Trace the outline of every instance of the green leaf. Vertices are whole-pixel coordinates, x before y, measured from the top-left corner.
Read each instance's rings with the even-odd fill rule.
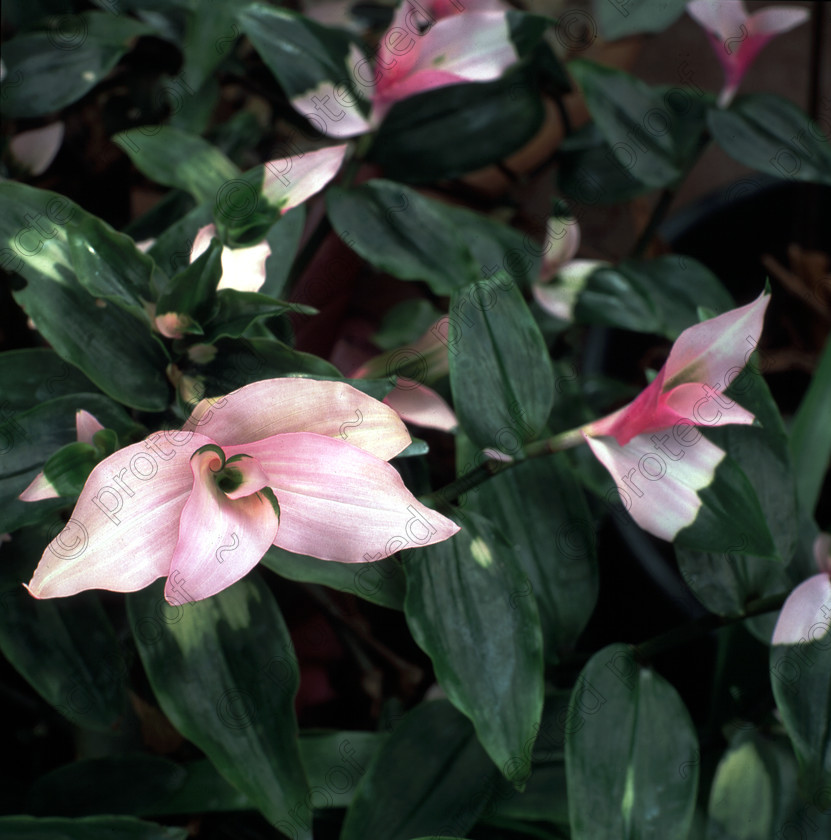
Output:
[[[796,548],[798,517],[793,473],[785,434],[777,406],[752,360],[721,399],[734,399],[754,414],[762,426],[727,425],[707,430],[707,437],[727,452],[749,481],[763,517],[763,531],[751,530],[760,526],[738,527],[739,518],[733,528],[735,539],[725,539],[721,551],[708,553],[688,550],[683,547],[683,531],[676,546],[676,554],[683,577],[701,602],[712,612],[722,615],[741,615],[748,601],[790,589],[790,581],[784,565],[790,561]],[[755,622],[760,632],[756,635],[767,644],[772,634],[774,615]],[[772,536],[774,552],[759,551],[758,534],[765,531]],[[699,527],[697,521],[688,531]]]
[[[96,447],[91,444],[83,442],[74,442],[66,445],[48,459],[43,468],[44,475],[60,496],[74,496],[79,495],[90,473],[96,464],[101,460],[101,456]]]
[[[77,819],[53,818],[37,818],[25,816],[0,817],[0,833],[8,840],[112,840],[116,837],[125,840],[186,840],[188,833],[187,829],[164,826],[127,817],[111,816],[100,816]]]
[[[785,179],[831,184],[831,147],[818,124],[814,122],[797,106],[783,97],[767,93],[738,96],[727,109],[711,108],[708,114],[708,127],[715,140],[725,152],[745,166]]]
[[[517,456],[523,444],[540,437],[553,403],[554,379],[549,353],[544,340],[518,288],[503,271],[489,280],[480,282],[452,294],[447,342],[454,405],[462,427],[475,444],[481,447],[494,447],[512,456]]]
[[[481,743],[505,777],[521,788],[530,773],[530,758],[521,749],[538,728],[543,702],[543,661],[539,614],[534,599],[514,597],[528,591],[524,576],[515,554],[490,522],[474,514],[464,514],[463,530],[447,541],[404,554],[407,583],[405,615],[414,639],[432,660],[438,681],[454,705],[472,720]]]
[[[128,705],[124,682],[128,668],[109,620],[96,595],[88,592],[68,598],[38,600],[32,597],[21,584],[29,580],[47,544],[65,523],[53,518],[47,526],[17,530],[3,549],[3,563],[0,567],[0,584],[3,593],[0,611],[0,649],[16,669],[49,704],[76,725],[105,732],[116,730]],[[78,532],[76,545],[59,545],[54,551],[65,551],[67,556],[86,544],[87,534]]]
[[[204,342],[212,344],[221,338],[239,338],[254,323],[262,318],[278,316],[288,312],[297,312],[303,314],[316,314],[317,310],[311,307],[279,300],[254,292],[243,292],[230,289],[222,289],[216,295],[217,307],[215,314],[205,325]]]
[[[88,411],[107,427],[116,430],[125,441],[139,429],[122,409],[100,394],[76,394],[63,396],[43,403],[34,408],[7,416],[0,426],[0,532],[11,531],[23,525],[39,521],[44,515],[67,504],[66,499],[23,502],[17,498],[44,467],[49,458],[60,448],[77,440],[76,411],[83,408]]]
[[[352,38],[341,29],[321,25],[301,14],[256,3],[243,8],[237,18],[243,30],[289,99],[310,92],[323,82],[342,83],[346,91],[338,102],[353,100],[357,92],[352,75],[346,63]],[[316,115],[312,115],[312,125],[319,129],[325,127],[325,121]]]
[[[559,188],[565,196],[581,204],[605,205],[622,203],[651,191],[652,187],[637,179],[632,172],[615,157],[611,147],[596,124],[591,122],[564,139],[558,150],[561,161],[557,177]]]
[[[209,599],[172,608],[162,600],[163,585],[157,584],[126,598],[134,637],[154,692],[165,714],[182,734],[203,750],[226,779],[244,793],[276,828],[289,826],[293,836],[311,837],[309,791],[300,759],[293,703],[300,677],[289,634],[273,596],[254,573]]]
[[[232,0],[196,0],[195,4],[190,2],[183,46],[185,61],[181,75],[187,78],[191,85],[198,88],[202,86],[221,62],[240,34],[240,30],[234,24],[238,7]]]
[[[561,455],[544,459],[531,459],[494,477],[464,497],[464,508],[480,514],[491,523],[507,538],[526,578],[521,589],[510,594],[509,601],[512,607],[522,598],[534,599],[539,610],[546,660],[556,663],[561,653],[571,649],[591,616],[598,596],[598,576],[594,527],[582,488],[565,459]],[[466,472],[470,467],[466,464],[459,472]]]
[[[569,706],[565,748],[572,840],[597,840],[601,838],[686,837],[691,825],[698,781],[698,754],[696,732],[681,698],[669,683],[651,669],[638,666],[628,645],[612,644],[595,654],[584,668],[573,691]]]
[[[791,428],[790,443],[798,496],[802,506],[811,513],[815,509],[831,459],[831,425],[827,421],[831,414],[831,339],[826,345],[809,386],[795,415]]]
[[[686,256],[668,255],[648,260],[627,259],[614,268],[599,268],[591,274],[585,288],[580,294],[575,310],[575,318],[581,323],[596,323],[641,332],[656,333],[674,341],[684,329],[698,323],[697,310],[698,306],[706,306],[716,314],[722,313],[734,307],[734,301],[716,276],[700,263]]]
[[[378,605],[398,610],[403,610],[406,581],[401,565],[392,557],[370,563],[351,564],[325,560],[293,553],[272,545],[260,562],[281,577],[294,581],[320,584],[355,595]]]
[[[3,396],[0,402],[0,425],[7,420],[10,413],[29,409],[54,398],[73,393],[95,391],[95,386],[79,370],[60,358],[54,351],[44,348],[30,348],[0,352],[0,392]],[[0,442],[0,452],[4,451],[4,444]]]
[[[18,118],[33,117],[59,110],[81,98],[104,78],[130,48],[135,37],[152,33],[151,27],[127,17],[117,19],[103,12],[88,12],[81,15],[63,15],[55,17],[55,27],[48,32],[33,32],[21,34],[3,44],[3,58],[8,77],[0,86],[0,100],[5,116]]]
[[[71,220],[77,224],[92,217],[67,199],[57,194],[6,181],[0,184],[0,241],[5,267],[20,274],[26,281],[25,286],[14,291],[14,298],[33,320],[38,330],[62,358],[79,368],[103,391],[120,403],[145,411],[163,411],[168,403],[168,384],[164,375],[167,359],[161,345],[142,322],[120,308],[95,299],[78,281],[73,268],[66,227]]]
[[[182,787],[188,774],[184,768],[165,758],[142,754],[129,755],[116,755],[76,761],[57,768],[38,779],[30,790],[28,807],[35,815],[73,817],[99,813],[139,815],[154,813],[153,807]]]
[[[453,830],[463,834],[474,824],[488,801],[497,775],[476,739],[469,721],[444,700],[420,704],[404,717],[371,762],[358,788],[343,825],[340,840],[407,840],[420,835],[438,835],[452,825]]]
[[[154,277],[154,273],[160,274],[152,259],[141,252],[130,237],[115,231],[108,225],[96,217],[84,216],[78,221],[67,224],[67,239],[72,267],[81,285],[94,297],[110,301],[151,325],[147,307],[156,298],[159,288],[166,284],[166,278],[161,276]]]
[[[218,240],[213,239],[205,252],[181,272],[171,279],[167,292],[160,297],[156,309],[157,317],[170,312],[185,317],[182,326],[182,332],[203,335],[202,325],[210,320],[216,308],[217,294],[217,287],[222,276],[221,254],[222,248]]]
[[[594,0],[592,5],[595,18],[605,40],[616,40],[630,35],[647,32],[654,33],[662,32],[679,18],[683,13],[687,0],[665,0],[657,5],[649,0]]]
[[[676,181],[681,175],[680,163],[670,129],[672,119],[659,92],[629,74],[582,59],[569,62],[569,69],[580,86],[591,114],[608,143],[616,160],[641,182],[655,188],[665,187]]]
[[[330,188],[326,195],[327,211],[335,232],[357,253],[376,267],[401,279],[426,281],[435,294],[447,294],[478,279],[479,271],[463,241],[454,229],[443,205],[397,183],[377,179],[350,189]]]
[[[136,167],[150,179],[166,186],[176,187],[190,193],[198,202],[210,204],[218,215],[224,215],[234,218],[249,212],[252,199],[256,205],[257,193],[248,181],[243,180],[241,171],[221,151],[199,136],[167,126],[136,127],[115,135],[111,138],[130,158]]]
[[[288,211],[271,227],[266,237],[272,254],[266,261],[266,279],[259,292],[279,299],[289,291],[286,286],[294,259],[304,230],[306,215],[305,203]]]
[[[542,125],[545,114],[535,68],[519,64],[494,81],[457,84],[417,94],[394,104],[380,126],[375,141],[367,154],[368,159],[382,167],[388,178],[415,183],[429,183],[448,178],[453,178],[503,160],[521,148],[534,137]]]
[[[414,342],[419,338],[441,317],[442,313],[430,301],[422,299],[411,299],[400,302],[387,311],[383,316],[378,330],[372,337],[372,343],[382,350],[394,350]],[[3,359],[0,355],[0,364]]]
[[[831,605],[826,601],[817,611],[815,624],[811,626],[806,638],[793,645],[773,645],[770,651],[770,665],[771,683],[776,704],[798,760],[801,788],[826,815],[831,809],[831,649],[829,627],[831,616]]]

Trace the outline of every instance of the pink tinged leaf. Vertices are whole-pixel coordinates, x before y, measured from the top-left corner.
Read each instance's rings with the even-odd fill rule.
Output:
[[[9,146],[12,156],[32,175],[39,175],[46,171],[59,151],[64,137],[64,123],[59,121],[44,127],[23,132],[12,137],[9,142]]]
[[[416,72],[402,79],[380,88],[373,102],[372,118],[373,124],[378,124],[387,114],[394,103],[419,93],[454,84],[458,84],[467,81],[465,77],[442,70],[427,69]]]
[[[764,315],[770,300],[770,294],[764,293],[752,303],[725,313],[684,330],[674,344],[665,365],[665,389],[669,390],[680,384],[692,382],[704,383],[718,391],[724,390],[746,365],[758,343],[762,331]]]
[[[550,217],[546,225],[546,237],[543,246],[543,257],[539,279],[539,283],[548,283],[564,265],[574,258],[580,246],[580,230],[576,220],[562,217]]]
[[[104,426],[91,414],[83,409],[76,412],[76,429],[77,441],[92,444],[94,435],[99,431],[103,430]]]
[[[265,173],[262,191],[270,203],[281,208],[283,212],[300,205],[318,192],[333,179],[342,165],[348,146],[344,144],[299,154],[290,158],[276,159],[265,163]],[[333,109],[339,110],[338,103],[333,103]]]
[[[622,503],[634,520],[646,531],[665,540],[672,541],[681,529],[691,524],[696,518],[702,503],[696,492],[712,483],[716,468],[726,454],[723,450],[703,437],[686,446],[657,435],[640,435],[631,439],[625,447],[608,437],[596,437],[587,433],[586,439],[595,455],[609,472],[616,485]]]
[[[266,278],[266,261],[271,254],[271,250],[267,241],[264,240],[256,245],[249,247],[232,249],[224,246],[221,253],[222,275],[217,289],[231,289],[243,292],[257,292],[262,286]]]
[[[449,432],[458,426],[458,418],[442,397],[430,388],[410,380],[403,380],[399,378],[396,386],[384,399],[384,403],[394,409],[404,421],[420,426]]]
[[[30,502],[53,498],[59,498],[60,495],[52,484],[45,476],[41,471],[18,497],[21,501]]]
[[[747,23],[748,17],[744,4],[741,0],[692,0],[686,4],[686,10],[704,29],[723,42],[731,37],[740,35],[740,27]]]
[[[155,317],[154,322],[157,329],[163,336],[172,339],[182,339],[192,323],[190,316],[180,313],[170,312]]]
[[[209,436],[221,445],[245,444],[280,434],[292,432],[310,432],[344,440],[385,460],[394,457],[411,443],[411,438],[403,422],[393,409],[345,383],[294,378],[280,378],[260,381],[245,386],[218,400],[205,399],[198,403],[184,428]]]
[[[828,634],[831,611],[831,579],[828,574],[818,574],[802,582],[789,595],[782,608],[774,630],[772,641],[773,645],[818,641]]]
[[[137,249],[143,253],[147,253],[155,244],[156,240],[155,238],[151,238],[146,240],[138,241],[135,244]]]
[[[199,229],[194,239],[191,250],[190,257],[190,262],[192,263],[207,250],[213,238],[217,237],[217,231],[214,224],[209,224]]]
[[[124,592],[140,590],[168,572],[178,537],[180,516],[192,488],[193,479],[188,460],[195,450],[211,441],[202,435],[176,431],[155,433],[143,441],[121,449],[97,465],[89,476],[67,525],[47,547],[28,587],[32,595],[39,598],[65,597],[90,588]]]
[[[353,97],[344,96],[341,87],[336,91],[336,85],[330,81],[323,81],[315,88],[292,98],[291,105],[301,114],[319,131],[326,136],[344,139],[358,136],[371,130],[372,125],[363,115]]]
[[[810,16],[809,10],[803,7],[769,6],[758,11],[750,16],[749,27],[752,36],[777,35],[784,33],[809,20]]]
[[[164,598],[170,603],[176,605],[207,598],[230,586],[244,576],[257,564],[273,541],[278,531],[279,521],[277,513],[266,493],[254,492],[243,497],[230,498],[217,485],[217,475],[222,469],[224,460],[212,446],[194,454],[190,461],[193,479],[192,490],[183,508],[179,522],[178,539],[169,568]],[[241,486],[248,490],[258,485],[258,490],[264,486],[258,479],[264,476],[256,462],[249,458],[238,461],[235,466],[245,470],[245,480]]]
[[[254,456],[266,472],[280,505],[280,526],[273,544],[290,551],[340,562],[363,562],[380,559],[404,548],[415,548],[445,540],[460,530],[455,523],[421,504],[405,486],[398,472],[383,460],[342,440],[309,433],[292,433],[279,435],[239,447],[225,447],[229,455],[244,451]]]
[[[590,276],[596,269],[609,264],[604,261],[580,259],[573,259],[557,271],[553,282],[541,278],[539,282],[532,285],[532,292],[539,305],[548,313],[562,320],[572,321],[575,305]]]
[[[679,386],[661,395],[660,402],[675,413],[679,419],[684,418],[696,425],[715,426],[730,424],[753,424],[755,416],[732,400],[714,389],[701,383],[688,383]]]
[[[822,531],[815,539],[813,548],[815,561],[820,572],[831,574],[831,534]]]

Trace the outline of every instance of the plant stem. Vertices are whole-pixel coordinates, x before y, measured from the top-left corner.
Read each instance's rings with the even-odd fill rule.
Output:
[[[666,651],[699,638],[713,631],[745,620],[751,617],[781,608],[789,593],[784,592],[754,600],[746,604],[742,615],[726,617],[712,614],[708,614],[680,627],[676,628],[633,647],[635,656],[640,661],[647,661]]]
[[[585,443],[581,426],[542,440],[532,442],[523,449],[523,457],[507,462],[492,460],[485,461],[438,490],[422,497],[421,501],[428,505],[445,506],[456,500],[462,495],[500,472],[504,471],[526,459],[551,454]]]

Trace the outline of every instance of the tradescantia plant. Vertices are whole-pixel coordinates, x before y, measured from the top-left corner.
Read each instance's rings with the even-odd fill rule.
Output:
[[[831,827],[831,650],[827,476],[831,450],[831,348],[824,330],[799,326],[815,342],[812,375],[785,392],[770,360],[805,358],[786,345],[799,260],[765,280],[717,274],[687,253],[671,254],[661,223],[686,179],[710,144],[769,177],[801,183],[820,206],[831,178],[826,122],[773,93],[741,94],[744,77],[764,65],[772,38],[808,32],[810,9],[718,0],[528,4],[486,0],[405,0],[399,3],[70,2],[7,5],[0,99],[4,122],[0,217],[4,304],[0,332],[0,649],[4,657],[4,720],[15,777],[0,798],[0,835],[18,838],[206,837],[479,840],[533,838],[826,838]],[[663,32],[676,21],[701,42],[701,60],[726,77],[720,94],[671,74],[654,86],[608,63],[599,41]],[[647,207],[620,254],[598,246],[592,214],[610,204],[609,226],[630,206]],[[800,295],[822,320],[831,306],[820,283]],[[818,250],[801,257],[805,272],[821,279],[829,266]]]

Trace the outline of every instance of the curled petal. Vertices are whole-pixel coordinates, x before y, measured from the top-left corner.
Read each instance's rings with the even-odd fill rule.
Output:
[[[92,444],[95,433],[104,429],[104,426],[91,414],[83,409],[76,412],[76,427],[77,441]]]
[[[587,433],[586,439],[595,455],[609,472],[616,485],[621,501],[634,520],[646,531],[665,540],[672,541],[680,530],[695,521],[702,503],[697,492],[711,483],[718,465],[725,456],[725,451],[701,436],[691,445],[662,450],[661,445],[666,443],[661,437],[645,434],[634,437],[623,447],[610,437],[596,437]]]
[[[399,379],[397,385],[384,399],[384,403],[393,408],[403,420],[421,426],[449,432],[458,426],[458,419],[453,411],[439,394],[424,385]]]
[[[250,571],[260,560],[275,537],[279,523],[277,513],[266,493],[256,493],[240,498],[229,499],[216,483],[215,474],[222,466],[222,459],[210,448],[194,454],[190,463],[193,479],[192,490],[183,508],[179,522],[178,539],[169,567],[168,578],[165,588],[165,599],[173,605],[206,598],[230,586]],[[245,467],[249,480],[259,469],[253,461]]]
[[[772,645],[816,641],[828,634],[831,611],[831,579],[828,574],[818,574],[804,581],[791,592],[782,608],[773,633]]]
[[[707,384],[717,390],[722,390],[746,364],[757,345],[761,334],[765,312],[770,300],[769,293],[764,293],[751,303],[702,322],[683,331],[674,344],[665,365],[665,390],[686,382],[698,382]]]
[[[221,445],[244,444],[287,432],[310,432],[344,440],[388,461],[411,443],[411,438],[400,418],[394,410],[345,383],[294,378],[280,378],[260,381],[245,386],[218,400],[205,399],[198,403],[184,427],[208,436]]]
[[[243,450],[254,456],[266,472],[280,505],[280,526],[273,544],[288,550],[326,560],[346,562],[363,562],[380,559],[402,549],[427,545],[447,539],[459,530],[455,523],[421,504],[405,486],[398,472],[386,462],[348,443],[315,433],[282,434],[241,447],[225,447],[229,455]]]
[[[125,592],[141,589],[167,573],[178,537],[179,516],[191,491],[193,480],[188,460],[195,450],[212,441],[200,435],[177,431],[156,433],[144,441],[121,449],[96,465],[86,482],[68,524],[47,547],[28,587],[33,596],[40,598],[69,596],[88,589],[102,589]]]

